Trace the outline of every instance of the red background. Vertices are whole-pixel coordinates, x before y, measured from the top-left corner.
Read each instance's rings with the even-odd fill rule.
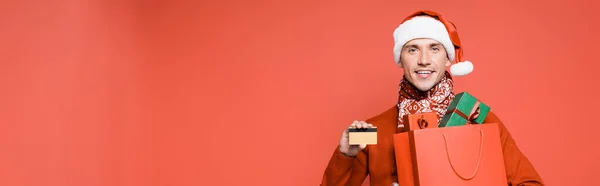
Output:
[[[475,72],[468,76],[456,78],[456,92],[468,91],[490,105],[506,124],[521,149],[532,162],[548,185],[597,185],[596,170],[599,166],[597,110],[598,62],[598,2],[590,0],[552,1],[318,1],[314,0],[280,1],[176,1],[160,0],[138,1],[60,0],[46,1],[4,1],[0,7],[0,147],[0,185],[13,186],[137,185],[141,186],[188,185],[317,185],[343,130],[351,121],[370,118],[395,104],[401,71],[392,61],[393,31],[404,17],[418,9],[429,9],[439,12],[457,25],[465,50],[466,59],[475,63]]]

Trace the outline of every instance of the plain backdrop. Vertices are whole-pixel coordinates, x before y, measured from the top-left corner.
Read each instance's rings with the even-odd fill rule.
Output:
[[[0,7],[0,167],[0,186],[140,186],[255,185],[318,185],[343,129],[354,120],[364,120],[394,106],[402,72],[393,62],[393,31],[407,15],[419,9],[435,10],[456,24],[464,46],[464,56],[475,64],[475,71],[470,75],[456,78],[456,92],[467,91],[489,104],[506,125],[522,151],[530,160],[548,185],[600,185],[596,175],[600,166],[598,105],[600,38],[598,1],[588,0],[552,1],[480,1],[472,0],[392,1],[254,0],[215,0],[211,1],[139,0],[45,0],[2,0]]]

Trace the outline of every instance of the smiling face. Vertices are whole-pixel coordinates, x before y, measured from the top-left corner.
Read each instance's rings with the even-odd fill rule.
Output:
[[[404,75],[409,82],[422,91],[428,91],[441,81],[445,74],[445,69],[452,64],[448,57],[445,49],[441,43],[432,39],[415,39],[406,43],[401,50],[400,62],[398,63],[399,67],[404,69]]]

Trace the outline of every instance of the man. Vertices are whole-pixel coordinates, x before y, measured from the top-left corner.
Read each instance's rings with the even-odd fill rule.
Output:
[[[369,174],[371,185],[397,185],[397,176],[392,137],[403,126],[402,119],[403,115],[427,112],[436,112],[439,118],[443,117],[449,104],[454,97],[452,75],[461,76],[469,74],[473,69],[472,63],[464,60],[460,42],[455,26],[433,11],[417,11],[406,18],[394,32],[395,45],[394,50],[395,61],[399,67],[403,68],[404,76],[400,83],[398,104],[382,113],[365,121],[354,121],[350,126],[360,128],[369,128],[374,126],[378,127],[378,145],[349,145],[348,128],[343,132],[339,145],[335,150],[324,173],[321,186],[343,185],[361,185]],[[494,113],[490,112],[483,123],[498,123],[499,125],[507,178],[507,185],[520,186],[543,185],[542,180],[530,162],[519,150],[506,128]],[[452,65],[451,62],[457,60],[456,64]],[[445,71],[450,66],[450,72]]]

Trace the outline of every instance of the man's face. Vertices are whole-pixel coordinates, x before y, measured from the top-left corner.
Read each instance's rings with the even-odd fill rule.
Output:
[[[447,56],[445,49],[441,43],[431,39],[415,39],[406,43],[402,48],[400,62],[398,63],[399,67],[404,69],[404,74],[407,80],[421,91],[427,91],[434,87],[444,76],[446,67],[452,65]]]

